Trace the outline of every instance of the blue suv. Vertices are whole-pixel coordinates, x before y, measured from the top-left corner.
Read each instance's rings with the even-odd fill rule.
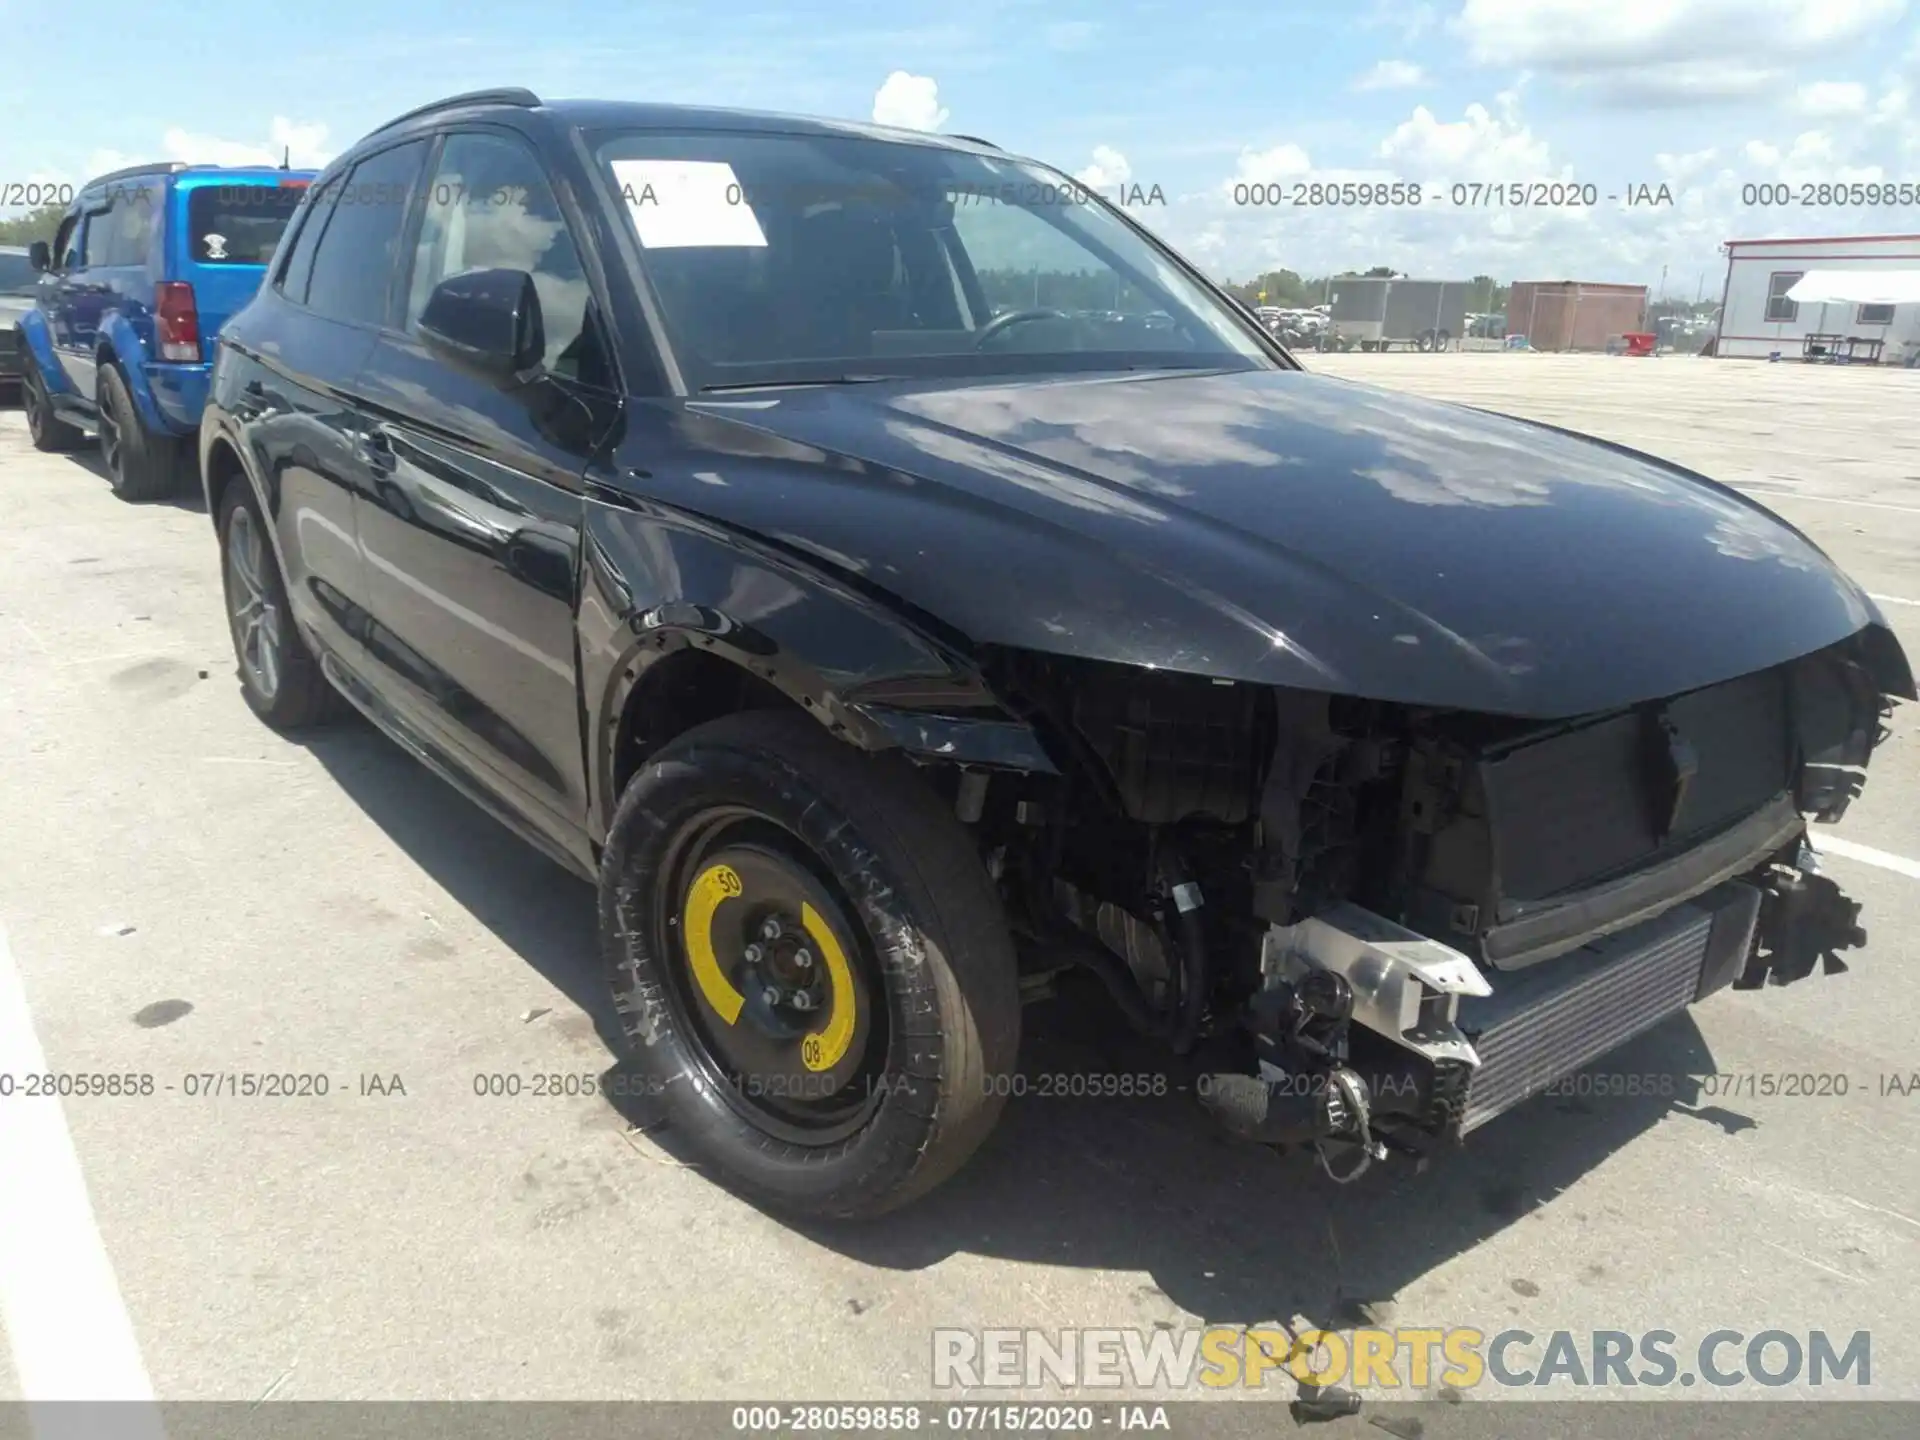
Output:
[[[189,166],[177,163],[138,166],[104,175],[83,187],[61,222],[52,247],[36,241],[29,261],[40,274],[34,308],[20,320],[24,402],[33,443],[42,451],[69,450],[94,430],[115,492],[126,500],[156,500],[197,476],[197,433],[207,393],[214,339],[229,317],[250,300],[314,173],[281,168]]]

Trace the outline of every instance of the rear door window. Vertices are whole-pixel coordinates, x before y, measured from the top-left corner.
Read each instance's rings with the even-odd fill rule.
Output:
[[[338,192],[336,187],[326,186],[314,194],[312,207],[295,232],[277,283],[283,294],[296,303],[305,304],[315,252],[330,216],[333,201]]]
[[[313,260],[306,302],[314,311],[329,318],[375,326],[386,324],[389,294],[412,193],[423,163],[427,142],[418,139],[383,151],[358,164],[337,186],[330,217]]]
[[[194,186],[187,194],[188,254],[197,265],[265,265],[271,260],[279,241],[305,193],[304,187],[289,183],[226,183]]]

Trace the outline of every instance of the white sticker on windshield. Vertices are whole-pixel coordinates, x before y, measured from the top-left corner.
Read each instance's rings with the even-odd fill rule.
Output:
[[[768,242],[731,166],[724,162],[649,160],[615,160],[611,165],[642,246],[651,249],[686,247],[765,247]]]

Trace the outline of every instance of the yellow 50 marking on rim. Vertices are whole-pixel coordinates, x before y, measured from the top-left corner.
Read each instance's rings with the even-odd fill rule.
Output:
[[[806,1036],[801,1049],[802,1062],[810,1072],[828,1071],[844,1057],[853,1039],[856,1016],[855,985],[847,959],[832,930],[812,906],[802,903],[802,926],[827,963],[830,985],[830,1004],[827,1021],[821,1029]]]
[[[683,933],[695,980],[710,1005],[729,1026],[734,1025],[745,1002],[744,996],[734,988],[720,967],[712,945],[712,918],[721,903],[742,893],[743,885],[738,873],[725,864],[716,864],[704,871],[690,888],[683,918]]]

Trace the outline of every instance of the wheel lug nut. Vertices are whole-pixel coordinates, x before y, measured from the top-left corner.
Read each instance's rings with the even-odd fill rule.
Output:
[[[776,1006],[780,1003],[781,993],[777,987],[769,986],[763,989],[763,999],[768,1006]]]
[[[808,1011],[812,1009],[814,1004],[812,996],[807,991],[797,991],[794,996],[792,1002],[795,1009],[802,1011]]]
[[[744,949],[744,958],[749,965],[758,965],[764,957],[764,951],[761,945],[757,943],[751,943]]]
[[[813,963],[813,958],[808,950],[803,948],[796,951],[793,958],[796,966],[803,969],[810,968]]]
[[[769,917],[764,923],[761,929],[761,937],[767,941],[773,941],[779,939],[782,933],[782,925],[777,917]]]

